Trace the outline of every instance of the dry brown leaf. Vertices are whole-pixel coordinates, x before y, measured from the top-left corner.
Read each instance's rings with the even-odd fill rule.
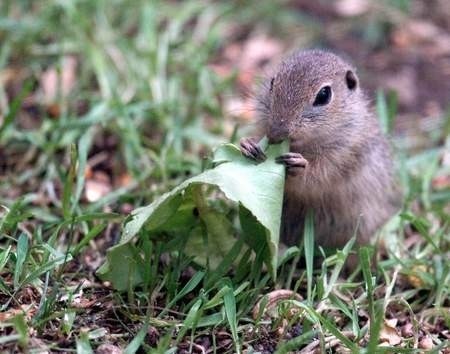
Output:
[[[120,175],[118,179],[118,185],[121,187],[126,187],[130,185],[133,181],[133,180],[132,176],[126,173],[125,173],[121,175]]]
[[[344,17],[348,17],[359,16],[365,14],[370,8],[370,3],[366,0],[339,0],[335,2],[335,10],[337,14]]]
[[[396,328],[397,321],[395,320],[384,320],[384,323],[382,328],[380,332],[380,339],[381,341],[389,344],[389,345],[394,346],[400,344],[402,340],[402,338],[399,334]]]
[[[22,304],[19,308],[11,309],[7,311],[3,312],[0,313],[0,323],[5,322],[11,320],[16,316],[21,315],[26,315],[24,316],[27,321],[31,319],[36,312],[36,308],[33,306]]]
[[[450,188],[450,176],[445,176],[445,175],[443,176],[439,176],[435,177],[432,181],[432,187],[438,190],[442,190],[445,189]]]
[[[110,344],[101,344],[96,350],[96,354],[122,354],[123,352],[123,351],[120,347]]]
[[[385,324],[390,327],[392,328],[396,328],[398,323],[398,319],[394,318],[390,319],[385,319]]]
[[[401,333],[403,337],[408,338],[413,336],[414,334],[414,328],[412,323],[410,322],[409,322],[402,326]]]
[[[427,267],[428,266],[421,264],[423,265],[417,265],[412,267],[412,271],[413,273],[408,275],[407,277],[409,284],[416,288],[420,288],[424,286],[425,285],[422,279],[419,274],[419,272],[427,272],[431,270]]]
[[[90,300],[83,298],[82,298],[77,301],[73,301],[71,305],[75,308],[83,309],[90,308],[95,305],[96,301],[97,302],[99,301],[96,299]]]
[[[21,313],[21,310],[17,309],[12,309],[5,312],[1,312],[0,315],[0,322],[5,322],[12,319],[15,316]]]
[[[77,59],[73,56],[65,56],[62,60],[60,74],[55,66],[49,68],[41,75],[40,84],[43,94],[45,103],[51,106],[54,104],[60,93],[64,98],[68,95],[75,85],[76,79]]]
[[[426,335],[419,341],[419,348],[422,349],[429,350],[433,348],[434,347],[433,342],[430,336]]]
[[[85,197],[89,202],[93,202],[97,201],[104,196],[109,193],[112,189],[111,183],[110,182],[108,176],[101,172],[95,172],[92,179],[86,180],[85,187]]]
[[[302,297],[297,293],[291,290],[283,289],[278,289],[267,294],[267,300],[266,307],[263,312],[267,312],[275,308],[279,302],[286,300],[292,299],[294,300],[301,301]],[[261,302],[263,298],[261,298],[256,304],[253,309],[252,314],[253,318],[256,319],[260,311]]]

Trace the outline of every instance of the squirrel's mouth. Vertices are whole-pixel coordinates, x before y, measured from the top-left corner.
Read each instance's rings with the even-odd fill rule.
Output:
[[[304,151],[304,145],[298,139],[294,140],[291,139],[290,142],[290,151],[295,152],[303,153],[302,152],[303,149]]]
[[[300,139],[290,139],[289,142],[290,140],[289,150],[292,152],[296,152],[298,153],[311,155],[312,152],[311,145],[304,143],[306,142]]]
[[[269,135],[268,140],[269,144],[278,144],[282,142],[282,141],[286,139],[287,138],[279,137],[270,137]]]

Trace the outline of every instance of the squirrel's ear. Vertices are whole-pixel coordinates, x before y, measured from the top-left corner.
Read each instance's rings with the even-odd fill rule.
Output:
[[[358,80],[354,72],[350,70],[349,69],[346,73],[345,78],[347,87],[351,90],[357,89],[356,88],[358,84]]]

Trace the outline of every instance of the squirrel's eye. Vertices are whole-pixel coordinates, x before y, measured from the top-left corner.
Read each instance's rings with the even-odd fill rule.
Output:
[[[321,88],[317,94],[315,100],[313,104],[315,106],[320,106],[328,104],[330,101],[332,93],[331,88],[330,86],[325,86]]]

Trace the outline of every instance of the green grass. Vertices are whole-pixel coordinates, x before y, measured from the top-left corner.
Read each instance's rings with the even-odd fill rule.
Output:
[[[9,82],[0,79],[0,348],[6,352],[43,349],[88,353],[105,343],[114,343],[130,354],[137,351],[154,352],[196,351],[207,342],[217,352],[254,352],[263,347],[284,353],[306,347],[324,351],[344,347],[355,352],[417,352],[418,342],[427,334],[433,340],[434,352],[449,345],[443,333],[450,328],[449,298],[450,188],[436,188],[432,182],[450,175],[450,168],[442,157],[450,152],[450,115],[443,117],[441,128],[421,134],[428,147],[419,151],[409,148],[409,137],[397,138],[399,173],[406,194],[402,213],[387,226],[382,235],[389,251],[373,267],[370,247],[360,251],[360,267],[350,276],[342,276],[342,268],[351,246],[327,256],[320,266],[313,269],[314,250],[312,225],[307,222],[305,242],[285,251],[278,264],[276,281],[263,271],[264,252],[251,252],[237,239],[217,270],[199,266],[181,250],[185,246],[181,239],[139,240],[141,266],[145,267],[143,285],[119,293],[94,275],[108,248],[118,241],[121,227],[131,209],[145,205],[191,176],[200,173],[208,163],[204,158],[216,146],[233,138],[226,125],[237,126],[223,106],[223,98],[235,95],[234,74],[221,78],[208,65],[219,57],[231,24],[246,26],[257,23],[285,34],[296,18],[290,11],[266,0],[259,7],[247,2],[212,2],[206,7],[196,1],[174,2],[124,1],[6,1],[0,3],[0,74],[14,72]],[[252,311],[259,298],[277,289],[292,289],[305,299],[284,299],[270,315],[261,312],[253,319]],[[90,176],[85,170],[106,174],[112,189],[96,201],[88,202],[83,194]],[[57,107],[57,115],[47,106],[40,81],[48,68],[57,69],[59,89],[52,105]],[[395,97],[378,94],[377,110],[386,132],[392,128],[396,107]],[[383,319],[397,318],[402,348],[379,347],[379,336],[387,329]],[[77,77],[68,96],[61,92],[61,73],[68,55],[78,59]],[[229,215],[234,211],[217,196],[208,202]],[[407,322],[412,324],[412,335],[402,335],[400,330]],[[396,1],[403,9],[408,2]],[[318,35],[313,25],[311,37]],[[126,177],[131,183],[119,182]]]

